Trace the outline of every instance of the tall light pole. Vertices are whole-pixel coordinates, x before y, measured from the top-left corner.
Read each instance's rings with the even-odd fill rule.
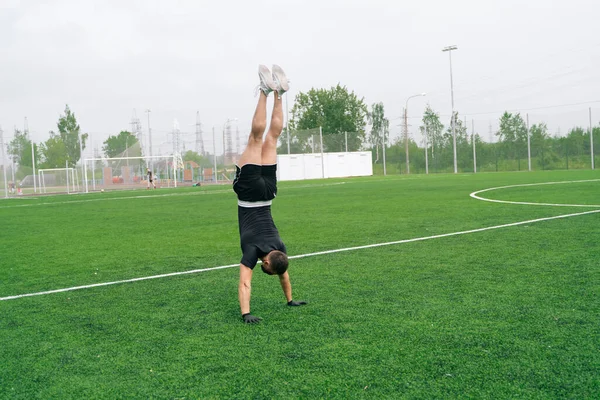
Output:
[[[289,117],[288,98],[288,92],[285,93],[286,107],[286,127],[287,145],[287,149],[289,155],[290,153],[290,142],[289,123]]]
[[[150,109],[146,109],[145,112],[147,113],[148,127],[148,132],[149,152],[148,156],[152,157],[152,141],[150,123],[150,115],[151,111]],[[150,166],[151,168],[152,171],[152,166]]]
[[[82,178],[82,187],[85,186],[84,167],[85,169],[84,163],[83,152],[82,135],[80,131],[78,136],[80,151],[81,171],[82,175],[81,180]]]
[[[589,120],[590,132],[590,136],[591,164],[591,169],[593,170],[595,169],[594,148],[593,132],[592,117],[592,110],[590,106],[589,111]]]
[[[414,95],[407,98],[405,105],[404,114],[405,141],[406,161],[406,169],[408,175],[410,173],[409,160],[409,149],[408,132],[407,111],[408,101],[412,98],[422,96],[426,96],[426,93],[422,93],[420,94]]]
[[[1,126],[0,127],[0,143],[1,159],[3,171],[5,194],[5,198],[8,198],[8,187],[6,170],[5,155],[5,150],[3,138],[3,132]]]
[[[217,164],[216,147],[215,130],[215,126],[212,127],[213,139],[213,149],[214,169],[214,183],[217,183]]]
[[[457,50],[457,45],[451,45],[453,46],[448,46],[442,49],[443,52],[449,52],[450,70],[451,96],[452,113],[451,116],[451,124],[453,140],[454,165],[454,173],[457,173],[457,157],[456,140],[454,108],[453,88],[452,65],[452,61],[451,56],[452,50]]]

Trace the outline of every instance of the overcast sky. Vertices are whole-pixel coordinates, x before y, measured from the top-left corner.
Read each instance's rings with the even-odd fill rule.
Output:
[[[212,150],[212,126],[219,134],[227,118],[238,118],[239,129],[246,136],[256,101],[253,90],[258,82],[257,67],[259,63],[282,65],[292,82],[288,105],[291,110],[295,94],[313,88],[328,88],[340,82],[368,103],[384,102],[387,117],[392,120],[392,136],[399,136],[399,119],[408,96],[427,91],[427,96],[409,100],[411,132],[415,132],[427,101],[440,115],[447,126],[451,110],[449,59],[440,49],[451,44],[459,47],[452,55],[456,110],[470,122],[474,118],[476,131],[489,141],[489,123],[497,130],[497,118],[505,108],[530,114],[531,123],[546,121],[552,133],[565,132],[574,125],[588,126],[588,107],[592,107],[596,124],[600,119],[600,0],[553,1],[549,0],[360,1],[304,0],[205,1],[105,0],[0,0],[0,121],[6,142],[12,138],[14,127],[22,128],[26,116],[34,141],[45,142],[67,103],[75,114],[83,131],[91,134],[91,144],[85,152],[90,155],[108,137],[128,128],[135,108],[146,135],[149,108],[154,153],[169,151],[173,121],[177,119],[188,149],[193,149],[196,112],[201,116],[205,146]],[[217,139],[217,153],[222,152],[221,140]]]

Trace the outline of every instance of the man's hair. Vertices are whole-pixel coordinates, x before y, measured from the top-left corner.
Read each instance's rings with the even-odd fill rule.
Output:
[[[273,250],[269,255],[269,261],[270,269],[277,274],[280,275],[286,272],[288,268],[289,264],[288,258],[286,254],[277,250]]]

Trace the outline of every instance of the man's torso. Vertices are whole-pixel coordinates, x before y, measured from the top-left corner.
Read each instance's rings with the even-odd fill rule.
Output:
[[[257,259],[263,257],[271,251],[278,250],[286,253],[286,248],[272,219],[270,206],[250,208],[238,206],[238,217],[240,238],[240,242],[243,255],[241,263],[246,266],[252,268],[256,265]]]
[[[277,192],[276,179],[276,165],[262,166],[251,164],[247,164],[241,167],[236,168],[236,175],[233,186],[238,198],[238,216],[240,240],[243,255],[241,263],[246,266],[252,268],[256,265],[257,259],[263,257],[271,251],[276,250],[287,252],[272,218],[270,205]]]

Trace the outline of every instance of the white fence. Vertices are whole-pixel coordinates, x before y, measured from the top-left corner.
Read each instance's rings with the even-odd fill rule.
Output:
[[[349,152],[327,153],[278,155],[278,180],[283,181],[313,179],[319,179],[340,177],[363,176],[370,176],[373,174],[372,165],[372,154],[369,150],[365,152]]]

